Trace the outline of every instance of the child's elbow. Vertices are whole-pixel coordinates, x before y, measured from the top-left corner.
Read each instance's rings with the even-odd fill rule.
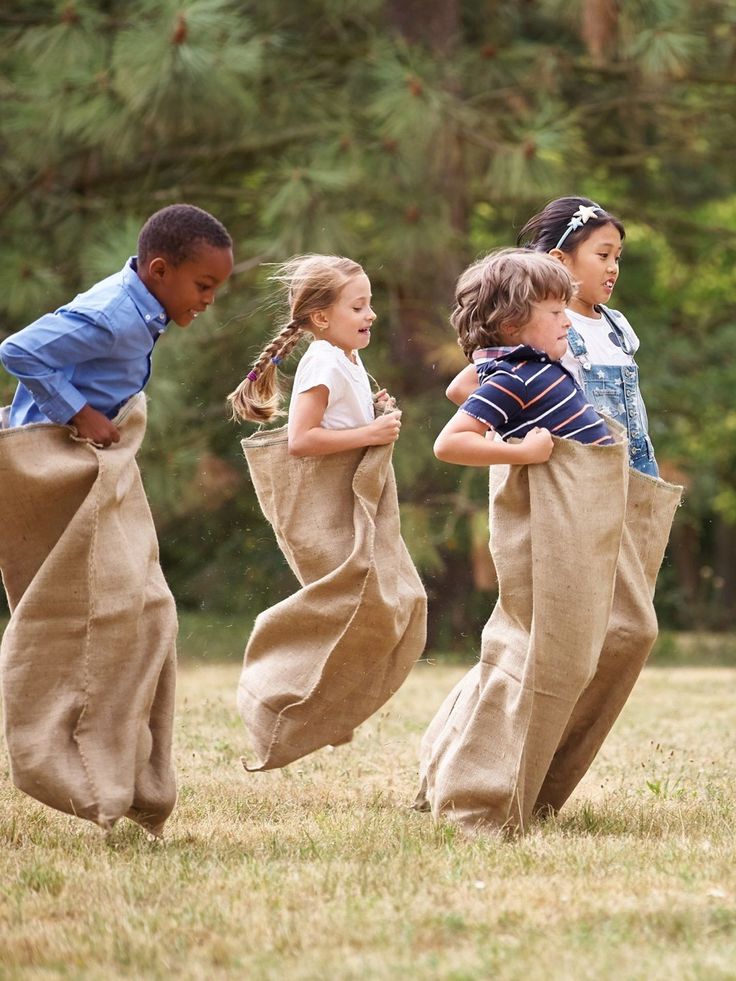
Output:
[[[13,358],[12,346],[9,339],[7,339],[0,344],[0,364],[8,371],[10,371],[10,366],[12,362]]]
[[[302,436],[289,434],[287,444],[289,456],[299,457],[308,456],[308,450],[306,442]]]
[[[454,378],[447,387],[445,392],[446,398],[454,404],[457,405],[461,404],[464,400],[460,386]]]
[[[448,449],[446,440],[440,435],[435,441],[433,448],[434,455],[439,460],[443,462],[453,462],[448,459],[447,452]]]

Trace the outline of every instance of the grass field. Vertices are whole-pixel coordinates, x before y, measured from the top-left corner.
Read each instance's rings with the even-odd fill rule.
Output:
[[[12,789],[4,760],[0,785],[0,978],[453,979],[736,979],[736,741],[734,703],[736,672],[733,668],[648,668],[593,768],[562,815],[516,843],[468,841],[407,807],[413,797],[418,744],[424,725],[463,668],[422,662],[386,709],[363,726],[351,745],[323,751],[282,771],[248,775],[239,764],[245,735],[233,705],[238,663],[186,663],[181,669],[176,739],[181,796],[163,844],[152,842],[135,826],[123,820],[107,838],[87,824],[44,808]]]

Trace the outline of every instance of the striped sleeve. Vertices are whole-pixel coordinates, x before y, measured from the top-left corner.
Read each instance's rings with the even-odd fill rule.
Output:
[[[500,371],[495,373],[462,404],[460,410],[494,429],[506,426],[517,417],[524,407],[524,383],[517,377],[509,373]]]

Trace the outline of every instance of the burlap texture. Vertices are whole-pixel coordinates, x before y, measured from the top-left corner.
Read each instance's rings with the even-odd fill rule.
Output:
[[[175,683],[176,610],[159,564],[157,538],[135,458],[146,427],[146,401],[141,394],[128,402],[117,418],[122,440],[104,451],[73,438],[69,428],[45,423],[0,431],[0,567],[12,615],[0,647],[0,664],[5,730],[13,781],[18,788],[51,807],[86,818],[108,830],[121,815],[131,818],[158,835],[175,803],[176,791],[171,755]]]
[[[499,579],[499,599],[482,634],[481,659],[446,698],[422,739],[420,773],[423,785],[417,803],[458,823],[466,831],[511,829],[524,832],[535,809],[568,795],[588,767],[625,700],[657,633],[652,601],[653,587],[681,489],[628,469],[626,444],[596,448],[557,438],[551,460],[544,465],[491,468],[491,548]],[[627,680],[611,680],[617,670]]]
[[[283,766],[319,748],[348,741],[354,729],[382,706],[397,690],[424,649],[426,637],[426,595],[401,536],[391,445],[365,448],[316,458],[298,458],[288,454],[287,426],[241,441],[261,508],[274,529],[280,547],[302,588],[258,616],[246,648],[236,701],[257,758],[247,769],[264,770]]]
[[[585,774],[625,704],[656,640],[658,628],[653,599],[657,576],[665,551],[674,514],[680,499],[681,488],[656,481],[630,469],[629,475],[625,523],[618,563],[612,608],[605,638],[594,676],[575,706],[536,802],[535,810],[559,810]]]

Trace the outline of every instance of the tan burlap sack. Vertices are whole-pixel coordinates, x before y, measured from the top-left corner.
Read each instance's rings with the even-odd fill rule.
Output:
[[[446,698],[422,740],[420,774],[423,785],[416,806],[428,805],[436,817],[444,815],[468,832],[505,829],[525,831],[534,810],[553,801],[540,796],[549,774],[558,799],[578,782],[605,737],[651,647],[656,629],[652,600],[653,586],[681,489],[629,470],[625,443],[609,447],[592,447],[557,438],[550,462],[530,467],[491,467],[491,548],[499,579],[498,602],[482,634],[481,659]],[[625,682],[613,682],[609,706],[607,690],[618,661],[637,664],[636,671],[627,667]]]
[[[423,650],[426,638],[426,594],[401,536],[391,444],[312,458],[297,458],[288,454],[286,426],[241,441],[261,508],[273,527],[281,550],[303,588],[259,615],[247,645],[237,693],[238,706],[258,760],[245,768],[259,770],[281,767],[321,747],[350,740],[353,730],[383,705],[400,686]]]
[[[579,699],[554,757],[535,805],[535,810],[559,810],[585,774],[625,704],[657,638],[658,628],[653,599],[657,577],[667,543],[674,513],[680,499],[681,488],[648,478],[630,469],[629,475],[625,523],[618,563],[612,608],[606,635],[593,678]]]
[[[158,835],[174,805],[176,793],[171,753],[175,682],[176,610],[159,564],[156,534],[135,458],[147,425],[145,399],[141,394],[126,404],[116,420],[122,441],[104,450],[73,439],[69,428],[47,424],[0,430],[0,567],[12,615],[0,647],[0,667],[6,736],[14,785],[41,802],[109,828],[123,815]]]

